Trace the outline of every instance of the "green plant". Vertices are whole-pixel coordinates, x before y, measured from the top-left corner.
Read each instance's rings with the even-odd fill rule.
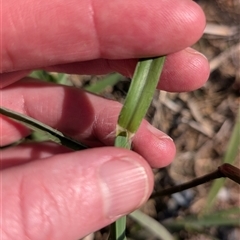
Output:
[[[228,145],[228,147],[225,154],[223,159],[223,163],[234,163],[235,160],[239,151],[240,143],[240,108],[239,106],[238,114],[237,116],[235,125],[230,139]],[[202,212],[202,214],[205,214],[210,211],[211,207],[212,208],[215,201],[218,193],[221,188],[225,183],[225,179],[217,179],[219,180],[215,180],[210,190],[208,195],[207,200],[205,207]],[[240,177],[240,174],[238,174],[238,177]]]
[[[125,102],[120,113],[116,129],[116,133],[115,146],[124,148],[131,149],[131,143],[134,136],[139,126],[149,107],[163,67],[165,57],[158,57],[160,58],[147,59],[143,59],[138,62]],[[113,240],[122,240],[126,239],[125,234],[126,217],[122,217],[115,223],[111,224],[110,239]]]

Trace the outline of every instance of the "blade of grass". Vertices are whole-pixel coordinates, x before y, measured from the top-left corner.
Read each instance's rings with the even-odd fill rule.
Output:
[[[138,63],[135,70],[134,75],[132,80],[123,106],[119,116],[116,131],[115,146],[124,148],[131,149],[131,143],[134,136],[151,103],[155,89],[159,80],[165,59],[165,57],[156,57],[158,58],[145,59],[141,59]],[[114,240],[126,240],[125,231],[126,225],[121,223],[126,222],[126,217],[122,217],[111,225],[109,239]]]
[[[129,132],[130,135],[136,132],[149,107],[161,73],[165,57],[159,57],[161,58],[145,59],[140,60],[137,66],[125,100],[125,102],[121,111],[118,122],[117,134],[123,130]]]
[[[38,70],[31,72],[29,75],[30,77],[43,80],[49,82],[51,82],[64,85],[71,85],[70,81],[67,80],[67,76],[69,75],[62,73],[50,73],[46,71],[42,70]]]
[[[37,120],[27,116],[2,107],[0,107],[0,114],[4,115],[18,122],[31,129],[32,130],[40,132],[44,134],[48,137],[48,139],[58,144],[60,144],[74,150],[82,150],[87,148],[86,146],[76,141],[65,135],[59,131],[50,127],[49,126],[38,121]]]
[[[205,228],[203,227],[222,226],[239,226],[240,211],[240,207],[233,207],[235,208],[228,209],[202,216],[193,215],[191,216],[185,216],[184,219],[176,220],[178,219],[173,219],[165,221],[162,224],[167,227],[173,229],[184,229],[182,228],[188,229],[199,230]]]
[[[92,84],[91,85],[84,88],[86,90],[93,93],[98,94],[104,91],[106,88],[110,86],[114,86],[116,84],[120,81],[121,81],[123,77],[119,74],[117,73],[113,73],[115,74],[110,74],[105,77],[101,80],[97,81],[96,83]]]
[[[117,240],[126,240],[125,232],[126,224],[126,217],[123,217],[121,218],[117,221],[111,224],[110,227],[110,234],[109,239],[112,239],[113,236],[118,236]]]
[[[149,231],[155,236],[153,237],[158,237],[159,239],[166,240],[174,240],[174,238],[173,237],[165,227],[154,219],[145,214],[139,210],[135,210],[137,211],[132,212],[129,216],[137,222],[143,227]]]
[[[239,151],[240,145],[240,108],[239,108],[237,117],[235,125],[233,129],[231,137],[229,141],[225,156],[224,155],[223,162],[226,163],[233,163],[235,160]],[[206,203],[205,207],[203,209],[202,214],[205,214],[210,211],[216,200],[217,195],[219,191],[223,186],[224,185],[226,180],[224,179],[217,179],[219,180],[215,180],[209,192]]]

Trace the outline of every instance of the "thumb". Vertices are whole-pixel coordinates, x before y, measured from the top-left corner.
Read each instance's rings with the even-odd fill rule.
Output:
[[[143,158],[135,153],[124,149],[109,147],[103,147],[94,149],[56,155],[44,159],[33,161],[29,163],[6,169],[2,171],[2,192],[1,196],[2,208],[2,219],[3,239],[15,239],[17,235],[19,239],[54,239],[59,240],[64,239],[78,239],[111,223],[120,217],[136,209],[147,200],[151,193],[153,185],[153,178],[151,169]]]

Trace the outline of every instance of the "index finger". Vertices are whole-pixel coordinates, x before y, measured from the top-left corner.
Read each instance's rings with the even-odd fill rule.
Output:
[[[36,0],[31,1],[21,0],[16,4],[15,0],[9,0],[2,3],[3,14],[2,16],[3,26],[1,31],[2,41],[2,56],[3,62],[0,68],[0,72],[7,72],[27,69],[31,69],[72,62],[83,61],[100,58],[115,59],[123,59],[156,56],[178,51],[193,44],[201,35],[205,25],[205,18],[203,12],[197,4],[190,0],[172,1],[161,1],[157,0],[147,1],[140,1],[134,0],[130,1],[116,0],[112,1],[100,0],[84,0],[80,1],[74,0],[69,1],[59,0],[44,0],[40,1]]]

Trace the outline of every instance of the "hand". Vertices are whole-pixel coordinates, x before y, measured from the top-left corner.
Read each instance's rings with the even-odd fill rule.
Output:
[[[94,148],[78,152],[74,152],[52,143],[25,144],[1,150],[2,172],[1,170],[2,188],[1,200],[2,204],[1,223],[2,239],[52,239],[78,239],[114,221],[119,217],[132,211],[148,199],[153,187],[153,177],[150,167],[163,167],[171,162],[175,153],[175,148],[171,138],[151,126],[144,120],[134,140],[134,152],[107,146],[113,144],[115,124],[121,107],[119,103],[103,99],[74,88],[54,85],[23,77],[33,69],[44,69],[54,71],[79,74],[101,74],[116,71],[131,77],[138,58],[164,55],[168,55],[161,81],[158,87],[168,91],[189,91],[201,87],[208,77],[209,69],[206,58],[188,47],[199,39],[205,26],[205,20],[202,10],[193,2],[188,0],[176,1],[124,1],[120,0],[100,1],[67,1],[60,0],[44,1],[19,1],[9,0],[2,3],[2,23],[1,105],[37,119]],[[1,116],[1,146],[9,144],[26,136],[30,132],[26,128]]]

